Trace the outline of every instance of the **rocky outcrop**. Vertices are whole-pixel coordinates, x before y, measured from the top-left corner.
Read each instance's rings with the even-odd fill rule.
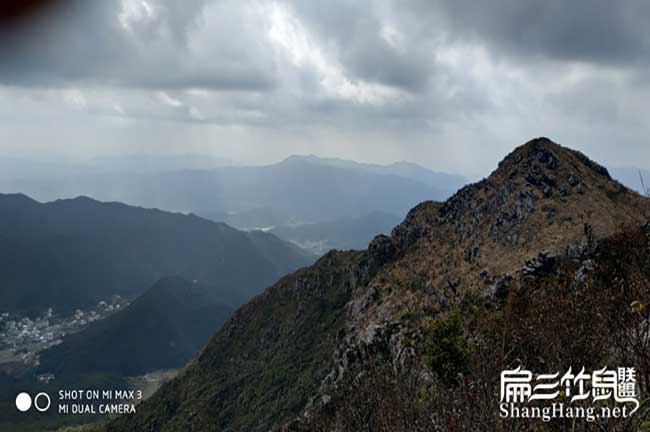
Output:
[[[391,238],[398,250],[402,251],[406,250],[415,244],[420,239],[428,236],[436,218],[436,214],[441,204],[430,201],[426,201],[413,208],[408,214],[404,221],[393,229],[391,233]]]
[[[542,277],[557,274],[557,266],[558,262],[557,258],[557,254],[545,252],[541,252],[537,257],[527,260],[522,272],[524,278],[529,277]]]
[[[398,248],[390,237],[383,235],[377,235],[370,243],[367,250],[369,267],[371,272],[373,272],[377,270],[387,263],[394,259]]]
[[[488,178],[464,188],[444,203],[425,202],[412,209],[402,223],[393,229],[391,236],[375,236],[366,251],[351,254],[335,253],[326,255],[317,264],[279,282],[237,313],[235,318],[212,341],[191,369],[140,407],[137,416],[113,423],[108,431],[130,431],[130,419],[143,430],[173,431],[189,425],[196,427],[220,422],[221,429],[267,431],[289,423],[295,425],[320,413],[336,395],[344,377],[356,378],[370,362],[379,362],[395,369],[408,368],[418,371],[426,364],[420,347],[426,339],[425,330],[463,307],[469,297],[491,310],[502,306],[525,281],[555,277],[561,269],[558,253],[580,263],[575,284],[587,278],[591,269],[589,260],[597,238],[619,229],[621,224],[645,221],[642,210],[648,206],[644,199],[611,180],[606,170],[580,154],[540,137],[514,150]],[[190,407],[183,404],[183,397],[191,390],[202,396]]]

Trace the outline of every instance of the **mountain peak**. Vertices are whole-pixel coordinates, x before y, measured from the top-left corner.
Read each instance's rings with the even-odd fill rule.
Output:
[[[166,276],[160,279],[146,292],[141,296],[146,296],[147,294],[154,295],[167,295],[174,294],[174,295],[191,293],[192,289],[195,285],[194,283],[178,275],[169,275],[171,276]]]
[[[0,193],[0,200],[6,202],[17,203],[40,204],[40,203],[28,196],[22,193]]]
[[[329,252],[312,266],[286,277],[238,311],[173,385],[165,387],[142,405],[136,416],[120,418],[109,424],[109,431],[192,429],[275,430],[286,424],[285,430],[332,430],[299,425],[330,411],[331,402],[341,388],[364,388],[356,385],[359,370],[372,371],[375,359],[391,368],[427,363],[448,345],[430,351],[429,342],[448,338],[450,313],[458,306],[459,316],[470,316],[474,298],[492,308],[501,294],[515,288],[513,280],[522,271],[564,250],[579,258],[589,251],[594,239],[620,230],[620,225],[644,223],[649,201],[611,180],[603,168],[577,152],[540,138],[515,149],[489,178],[461,189],[445,203],[423,202],[411,210],[405,220],[389,236],[377,236],[365,252]],[[278,379],[277,370],[289,371]],[[466,352],[462,346],[453,352]],[[442,327],[445,335],[437,336]]]
[[[426,237],[452,243],[457,252],[459,244],[464,251],[463,260],[478,267],[489,267],[497,262],[502,270],[540,251],[560,251],[569,244],[584,240],[585,223],[589,225],[597,237],[609,234],[619,226],[640,223],[648,209],[648,201],[612,179],[606,169],[579,152],[562,146],[546,138],[538,138],[518,147],[505,157],[498,167],[488,178],[465,187],[443,203],[418,206],[411,211],[404,222],[394,230],[395,240],[403,249]]]
[[[612,181],[611,177],[606,168],[590,159],[581,152],[564,147],[545,137],[541,137],[529,141],[523,145],[518,147],[514,150],[500,162],[497,170],[491,175],[489,179],[500,180],[512,179],[521,175],[530,185],[539,187],[543,185],[547,186],[545,195],[549,193],[564,179],[572,186],[576,186],[578,183],[589,184],[600,181]]]

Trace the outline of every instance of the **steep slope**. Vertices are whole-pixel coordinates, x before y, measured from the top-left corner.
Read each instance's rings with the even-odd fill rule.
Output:
[[[247,300],[283,275],[309,263],[310,258],[295,246],[271,237],[253,240],[248,234],[198,217],[132,207],[117,203],[102,203],[86,198],[80,198],[41,204],[23,195],[0,195],[0,294],[2,311],[38,311],[52,306],[59,312],[92,305],[115,294],[134,296],[163,276],[176,275],[199,281],[214,291],[224,304],[237,305]],[[276,250],[271,261],[267,248]]]
[[[405,334],[395,347],[401,347],[403,355],[397,356],[385,349],[390,344],[374,345],[372,354],[362,361],[349,364],[335,386],[325,385],[317,402],[304,415],[285,425],[284,431],[305,432],[373,431],[378,432],[480,431],[508,431],[517,430],[535,432],[578,430],[605,430],[613,432],[642,431],[647,428],[650,414],[644,398],[650,388],[650,312],[647,307],[650,302],[650,224],[626,229],[601,240],[593,240],[579,251],[568,250],[561,254],[540,256],[512,274],[505,292],[486,298],[469,294],[440,313],[426,311],[427,321],[419,320],[416,330]],[[550,407],[564,407],[574,413],[583,409],[596,414],[592,417],[554,413],[550,419],[534,418],[503,418],[500,403],[501,370],[521,368],[537,374],[555,374],[584,369],[590,375],[604,368],[615,370],[624,364],[635,369],[636,394],[641,404],[636,412],[629,414],[636,406],[635,402],[615,403],[628,414],[612,416],[606,414],[612,405],[612,400],[573,402],[561,394],[550,401],[529,401],[525,407],[550,411]]]
[[[390,236],[377,236],[365,251],[353,255],[337,252],[328,254],[315,265],[285,279],[236,313],[183,375],[162,389],[133,416],[120,418],[108,426],[108,431],[147,430],[265,431],[286,425],[290,429],[300,429],[302,424],[327,413],[328,403],[346,389],[365,395],[363,373],[374,363],[417,370],[425,363],[432,373],[451,386],[460,371],[450,367],[465,355],[464,322],[451,319],[452,311],[479,308],[492,312],[514,284],[516,274],[542,274],[556,251],[579,257],[593,247],[593,243],[625,226],[644,223],[649,201],[612,180],[606,170],[580,153],[562,147],[542,137],[519,147],[484,181],[465,187],[444,203],[426,202],[415,207]],[[312,312],[325,296],[341,295],[340,301],[327,303],[336,321],[324,319]],[[308,314],[306,319],[296,319],[295,313],[280,314],[286,308]],[[347,430],[324,422],[325,428],[305,430]],[[385,387],[378,397],[390,397],[390,387]],[[394,430],[410,430],[403,424]],[[336,419],[337,411],[328,414]],[[418,344],[428,348],[422,352]],[[409,394],[417,394],[418,386]]]
[[[269,425],[298,414],[327,372],[327,364],[336,343],[336,334],[343,329],[345,312],[344,306],[349,301],[352,287],[357,282],[350,276],[364,255],[359,252],[338,252],[327,254],[311,267],[284,278],[271,288],[238,310],[235,315],[212,340],[206,349],[193,361],[180,378],[168,384],[148,402],[138,417],[120,420],[108,430],[195,430],[206,431],[231,429],[236,430],[261,430]]]
[[[404,222],[395,229],[389,243],[394,246],[400,259],[386,270],[391,280],[414,279],[431,286],[467,289],[474,288],[480,289],[493,278],[518,268],[527,260],[542,252],[560,252],[567,246],[583,240],[586,223],[598,239],[624,226],[641,223],[648,209],[647,200],[611,179],[606,169],[579,153],[560,146],[546,139],[536,139],[517,149],[505,158],[488,178],[464,188],[444,203],[423,203],[412,210]]]
[[[125,309],[105,319],[94,323],[82,331],[65,338],[63,343],[40,354],[39,373],[53,373],[57,376],[90,373],[109,373],[124,376],[133,376],[156,370],[181,367],[206,344],[209,338],[226,320],[232,312],[231,308],[218,303],[213,294],[206,288],[178,277],[163,278]]]
[[[251,242],[265,259],[275,266],[277,273],[283,275],[289,273],[285,271],[287,262],[293,262],[297,257],[301,257],[305,261],[311,262],[315,261],[316,256],[301,248],[297,247],[288,247],[288,242],[281,239],[274,234],[258,230],[246,232]]]

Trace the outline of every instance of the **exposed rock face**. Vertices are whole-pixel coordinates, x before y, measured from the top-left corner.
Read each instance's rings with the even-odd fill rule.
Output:
[[[347,336],[332,359],[337,366],[322,384],[321,392],[330,394],[346,368],[342,353],[351,358],[366,358],[369,350],[383,356],[399,368],[404,354],[395,342],[416,336],[423,323],[409,316],[408,311],[425,308],[441,315],[463,292],[476,291],[487,299],[504,300],[514,280],[545,277],[557,273],[557,254],[571,251],[579,257],[591,251],[594,237],[601,237],[617,230],[620,223],[633,225],[643,221],[643,210],[648,205],[644,199],[613,181],[605,169],[581,154],[562,147],[543,137],[530,142],[512,152],[486,180],[465,187],[444,203],[423,203],[412,210],[403,223],[394,229],[391,237],[400,252],[395,261],[389,262],[370,283],[373,301],[364,303],[364,308],[348,307],[347,322]],[[581,273],[590,271],[588,262]],[[389,241],[382,237],[382,245]]]
[[[396,252],[396,247],[391,238],[384,235],[377,235],[370,243],[368,247],[368,255],[369,265],[371,269],[378,269],[393,259]]]
[[[537,257],[527,260],[523,272],[524,276],[545,276],[556,273],[557,269],[557,258],[556,254],[550,253],[540,253]]]
[[[428,235],[430,227],[434,225],[438,209],[441,207],[442,204],[429,201],[420,204],[413,208],[408,214],[404,221],[392,230],[391,237],[400,250],[406,250],[415,243],[419,239]]]
[[[604,168],[579,153],[560,146],[542,137],[514,150],[487,179],[464,188],[444,203],[425,202],[415,207],[389,237],[377,236],[364,253],[349,255],[334,253],[321,260],[314,268],[284,280],[241,310],[182,376],[143,405],[134,419],[119,420],[108,427],[109,431],[126,431],[129,420],[145,430],[196,430],[212,421],[235,430],[266,431],[283,426],[293,429],[328,405],[342,378],[370,360],[379,360],[394,367],[417,367],[421,360],[411,341],[419,341],[432,321],[444,316],[470,292],[490,303],[505,300],[513,283],[524,278],[542,278],[557,271],[556,254],[563,253],[584,260],[582,274],[591,270],[583,255],[593,247],[594,240],[618,229],[621,224],[641,224],[649,202],[611,179]],[[282,387],[260,386],[259,379],[271,364],[291,374]],[[247,340],[259,340],[258,328],[268,326],[283,329],[275,337],[264,337],[264,349],[241,351]],[[241,411],[220,411],[220,407],[243,400],[255,407],[255,418],[243,422]],[[182,402],[194,382],[200,382],[200,402],[194,401],[191,408]],[[241,380],[225,379],[224,374],[242,369]],[[320,307],[330,312],[324,316],[314,314]],[[269,315],[270,308],[285,312]],[[300,394],[298,398],[285,398],[286,394]]]

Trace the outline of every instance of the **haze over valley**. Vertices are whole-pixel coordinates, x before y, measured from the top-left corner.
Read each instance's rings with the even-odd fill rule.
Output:
[[[0,432],[566,432],[650,430],[650,127],[647,120],[650,95],[650,2],[643,0],[492,0],[484,2],[461,0],[330,0],[326,2],[278,0],[4,0],[0,6]],[[535,381],[560,376],[545,396]]]

